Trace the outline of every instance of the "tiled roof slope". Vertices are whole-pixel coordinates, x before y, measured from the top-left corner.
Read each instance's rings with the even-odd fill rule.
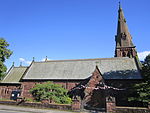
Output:
[[[21,67],[12,67],[8,72],[6,76],[1,82],[2,83],[19,83],[20,80],[27,68],[28,67],[19,66]]]
[[[66,60],[47,61],[43,62],[33,62],[32,64],[22,79],[24,80],[28,80],[45,79],[61,79],[59,80],[66,79],[85,79],[91,76],[92,72],[94,72],[95,66],[97,65],[105,80],[106,79],[141,79],[141,76],[139,71],[133,58],[100,58],[96,59],[92,59]]]

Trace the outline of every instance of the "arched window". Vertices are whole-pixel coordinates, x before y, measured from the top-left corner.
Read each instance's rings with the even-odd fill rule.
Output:
[[[131,57],[131,52],[129,51],[127,55],[130,59]]]
[[[126,57],[126,54],[123,50],[122,56],[123,54],[123,57]]]

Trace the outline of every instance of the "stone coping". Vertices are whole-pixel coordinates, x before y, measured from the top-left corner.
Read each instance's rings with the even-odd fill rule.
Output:
[[[27,102],[19,103],[18,105],[18,102],[10,100],[11,101],[7,100],[0,100],[0,104],[6,105],[10,105],[23,106],[37,108],[48,108],[62,110],[72,110],[71,107],[71,105],[65,104],[54,104],[50,103],[52,104],[46,103],[32,102]]]

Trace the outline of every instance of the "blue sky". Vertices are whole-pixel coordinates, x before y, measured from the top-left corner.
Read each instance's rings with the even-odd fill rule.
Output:
[[[45,58],[46,55],[50,60],[65,59],[74,59],[97,58],[109,58],[114,56],[115,42],[115,37],[117,28],[118,8],[118,4],[119,0],[0,0],[0,37],[4,37],[10,45],[9,48],[13,51],[13,55],[6,62],[8,69],[11,65],[14,60],[16,66],[18,66],[22,60],[23,65],[29,65],[30,61],[31,61],[34,56],[36,61],[40,61]],[[146,54],[150,53],[150,40],[149,36],[150,30],[150,12],[149,14],[150,9],[149,4],[150,4],[150,0],[120,0],[127,22],[130,32],[133,38],[133,41],[142,60]]]

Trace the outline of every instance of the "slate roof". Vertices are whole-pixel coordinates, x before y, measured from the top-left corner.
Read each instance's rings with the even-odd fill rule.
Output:
[[[19,82],[21,78],[25,72],[27,68],[28,67],[19,66],[21,67],[11,67],[11,68],[8,72],[6,76],[1,82],[2,83],[19,83]]]
[[[106,79],[141,79],[141,76],[139,71],[136,65],[134,58],[122,58],[116,57],[118,58],[106,58],[88,59],[70,60],[59,60],[40,62],[32,62],[28,70],[25,74],[22,79],[25,80],[35,80],[54,79],[61,80],[65,79],[66,80],[71,79],[75,80],[76,79],[85,79],[91,76],[91,75],[94,71],[96,66],[97,65],[105,80]]]

